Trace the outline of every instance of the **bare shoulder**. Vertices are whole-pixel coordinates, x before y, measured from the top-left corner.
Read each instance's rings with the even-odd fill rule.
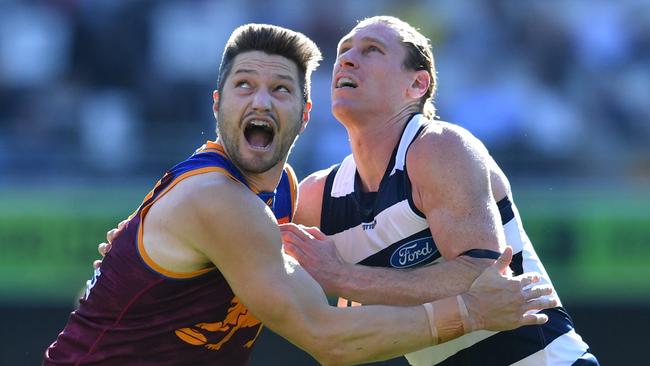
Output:
[[[321,210],[325,184],[328,174],[332,171],[332,167],[326,169],[317,171],[309,175],[301,181],[299,187],[298,206],[296,214],[294,218],[294,222],[308,226],[320,227],[320,222]]]
[[[448,122],[432,120],[428,123],[423,131],[412,144],[407,156],[407,164],[409,168],[409,175],[415,185],[421,188],[438,188],[445,192],[453,189],[483,185],[489,181],[493,196],[497,199],[504,197],[510,190],[509,183],[505,175],[491,156],[483,143],[470,132],[462,127]]]
[[[230,228],[236,232],[238,224],[250,218],[249,212],[264,213],[261,201],[241,184],[218,172],[210,172],[192,176],[177,182],[150,207],[144,222],[143,240],[148,255],[158,265],[166,270],[177,272],[190,272],[210,266],[210,261],[206,252],[207,246],[213,244],[224,228]]]
[[[246,222],[243,218],[255,220],[257,216],[263,213],[266,206],[247,188],[242,184],[233,180],[221,173],[215,172],[209,172],[189,177],[176,184],[152,209],[156,208],[164,220],[164,229],[176,235],[189,238],[195,238],[203,234],[213,232],[215,227],[226,226],[236,229],[237,223]],[[189,242],[199,242],[194,239]]]
[[[459,126],[446,122],[433,120],[428,123],[410,147],[407,157],[407,162],[410,172],[421,172],[434,171],[439,174],[452,171],[457,169],[464,170],[471,166],[476,167],[481,166],[485,167],[490,159],[485,146],[467,130]]]
[[[487,150],[482,142],[473,135],[467,130],[460,126],[444,121],[433,120],[426,124],[424,129],[414,142],[410,150],[419,154],[428,154],[430,158],[437,158],[432,155],[438,155],[441,159],[451,154],[461,153],[475,155],[482,155],[487,153]]]
[[[199,214],[206,210],[216,213],[229,211],[233,208],[228,207],[228,203],[233,203],[241,201],[244,205],[248,198],[253,198],[254,194],[243,185],[218,172],[210,172],[193,176],[185,179],[178,183],[170,192],[170,196],[177,197],[179,208],[190,210]],[[214,205],[219,202],[223,204]]]
[[[332,170],[333,166],[329,168],[317,171],[309,175],[301,181],[299,186],[300,194],[311,195],[320,193],[322,195],[327,177]]]

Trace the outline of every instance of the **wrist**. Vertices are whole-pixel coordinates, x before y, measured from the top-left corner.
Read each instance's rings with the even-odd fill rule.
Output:
[[[457,300],[459,304],[459,308],[463,316],[463,323],[466,333],[468,333],[485,328],[485,323],[481,313],[477,302],[474,296],[466,292],[457,296]]]
[[[351,293],[354,294],[356,289],[352,280],[356,277],[352,273],[352,269],[353,265],[345,263],[340,263],[329,267],[330,271],[328,273],[327,286],[331,293],[342,296],[347,296]]]
[[[427,318],[429,323],[430,331],[433,345],[446,342],[450,340],[461,336],[467,332],[464,327],[462,313],[457,297],[449,297],[444,299],[429,303],[423,305],[426,311]]]

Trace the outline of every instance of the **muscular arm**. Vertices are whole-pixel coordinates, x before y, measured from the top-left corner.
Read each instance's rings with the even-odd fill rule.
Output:
[[[357,280],[340,291],[350,295],[360,294],[365,296],[351,296],[375,302],[383,302],[387,299],[396,304],[411,304],[426,300],[437,299],[465,291],[484,268],[490,265],[493,260],[459,256],[467,251],[474,249],[485,249],[501,253],[505,247],[505,237],[500,223],[498,210],[492,192],[487,153],[481,143],[465,131],[443,124],[431,124],[412,145],[407,156],[407,165],[413,189],[413,198],[416,205],[425,215],[437,247],[446,261],[436,265],[403,272],[372,269],[364,269],[355,276]]]
[[[166,236],[187,243],[217,266],[242,302],[267,326],[305,350],[324,363],[344,364],[391,357],[432,344],[424,307],[394,308],[383,306],[365,307],[361,309],[339,309],[329,306],[321,288],[299,265],[286,262],[282,252],[279,230],[270,210],[255,196],[245,188],[216,174],[208,173],[183,181],[154,206],[160,205],[157,210],[152,209],[148,216],[148,230],[164,230]]]
[[[471,249],[484,249],[501,252],[505,246],[505,236],[500,222],[498,209],[492,193],[487,153],[480,142],[464,130],[444,124],[431,124],[412,146],[407,157],[407,164],[413,188],[413,198],[416,205],[426,216],[433,237],[440,252],[445,259],[450,260]]]
[[[448,260],[439,264],[407,270],[397,270],[388,268],[372,267],[345,263],[338,255],[335,248],[326,246],[308,247],[303,245],[300,252],[292,252],[299,260],[305,269],[315,278],[328,294],[340,296],[365,304],[412,305],[456,295],[466,291],[481,272],[493,261],[468,257],[453,258],[448,250],[441,251]],[[330,171],[320,171],[309,176],[301,182],[297,213],[294,222],[308,226],[319,226],[323,193],[326,175]],[[441,224],[434,222],[435,211],[428,220],[439,233],[444,229]],[[410,174],[422,179],[427,178],[412,172],[413,168],[410,168]],[[447,218],[447,225],[453,225],[453,219]],[[497,246],[487,246],[494,250],[499,250]],[[438,237],[433,235],[438,245]]]
[[[323,364],[347,364],[384,359],[449,340],[476,329],[505,330],[524,325],[544,323],[547,319],[544,315],[528,315],[528,310],[554,307],[556,302],[538,297],[550,294],[551,287],[535,287],[529,290],[522,289],[540,278],[532,276],[521,276],[515,279],[499,275],[508,264],[513,252],[508,251],[475,281],[467,293],[435,302],[428,307],[406,307],[368,306],[352,308],[333,308],[328,305],[321,288],[298,264],[282,253],[278,227],[269,209],[246,188],[216,173],[206,173],[182,181],[152,206],[143,227],[145,245],[158,242],[157,261],[174,270],[192,271],[203,268],[210,262],[215,264],[244,304],[266,325],[311,354]]]

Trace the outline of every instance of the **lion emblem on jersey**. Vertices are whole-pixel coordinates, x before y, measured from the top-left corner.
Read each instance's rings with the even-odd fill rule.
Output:
[[[240,329],[258,327],[254,337],[243,345],[244,348],[251,348],[254,342],[262,328],[258,319],[254,317],[251,313],[240,301],[236,296],[232,300],[226,316],[223,321],[208,323],[198,323],[191,327],[177,329],[175,333],[180,339],[189,344],[197,346],[204,346],[208,349],[217,351],[234,336]]]

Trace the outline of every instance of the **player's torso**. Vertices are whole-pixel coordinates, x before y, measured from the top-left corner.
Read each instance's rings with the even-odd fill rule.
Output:
[[[131,218],[123,232],[114,240],[112,249],[91,281],[78,309],[71,316],[67,326],[48,352],[52,363],[73,364],[78,361],[111,364],[118,362],[158,365],[186,364],[239,365],[246,363],[252,346],[261,328],[261,324],[239,300],[219,271],[214,266],[190,273],[176,273],[163,270],[148,257],[142,242],[142,221],[148,209],[171,184],[192,175],[216,170],[243,182],[243,178],[219,150],[219,145],[195,155],[173,168],[165,175]],[[276,192],[262,192],[257,195],[272,208],[278,221],[290,221],[295,198],[295,181],[285,172]]]
[[[321,215],[321,230],[334,239],[338,250],[344,260],[351,263],[400,269],[423,266],[443,260],[429,229],[425,215],[419,211],[413,201],[406,160],[407,149],[426,123],[415,116],[407,125],[380,185],[377,193],[362,193],[354,161],[350,155],[326,178]],[[450,342],[411,354],[406,356],[413,365],[475,365],[508,365],[543,351],[547,345],[557,339],[575,348],[567,357],[574,360],[587,348],[573,330],[570,318],[562,308],[547,311],[551,319],[544,327],[525,327],[511,332],[474,332]],[[512,246],[515,254],[511,266],[516,275],[528,271],[539,271],[544,277],[543,282],[551,283],[524,231],[516,208],[508,196],[497,203],[508,245]],[[527,364],[552,364],[552,360],[541,361],[537,359]]]

